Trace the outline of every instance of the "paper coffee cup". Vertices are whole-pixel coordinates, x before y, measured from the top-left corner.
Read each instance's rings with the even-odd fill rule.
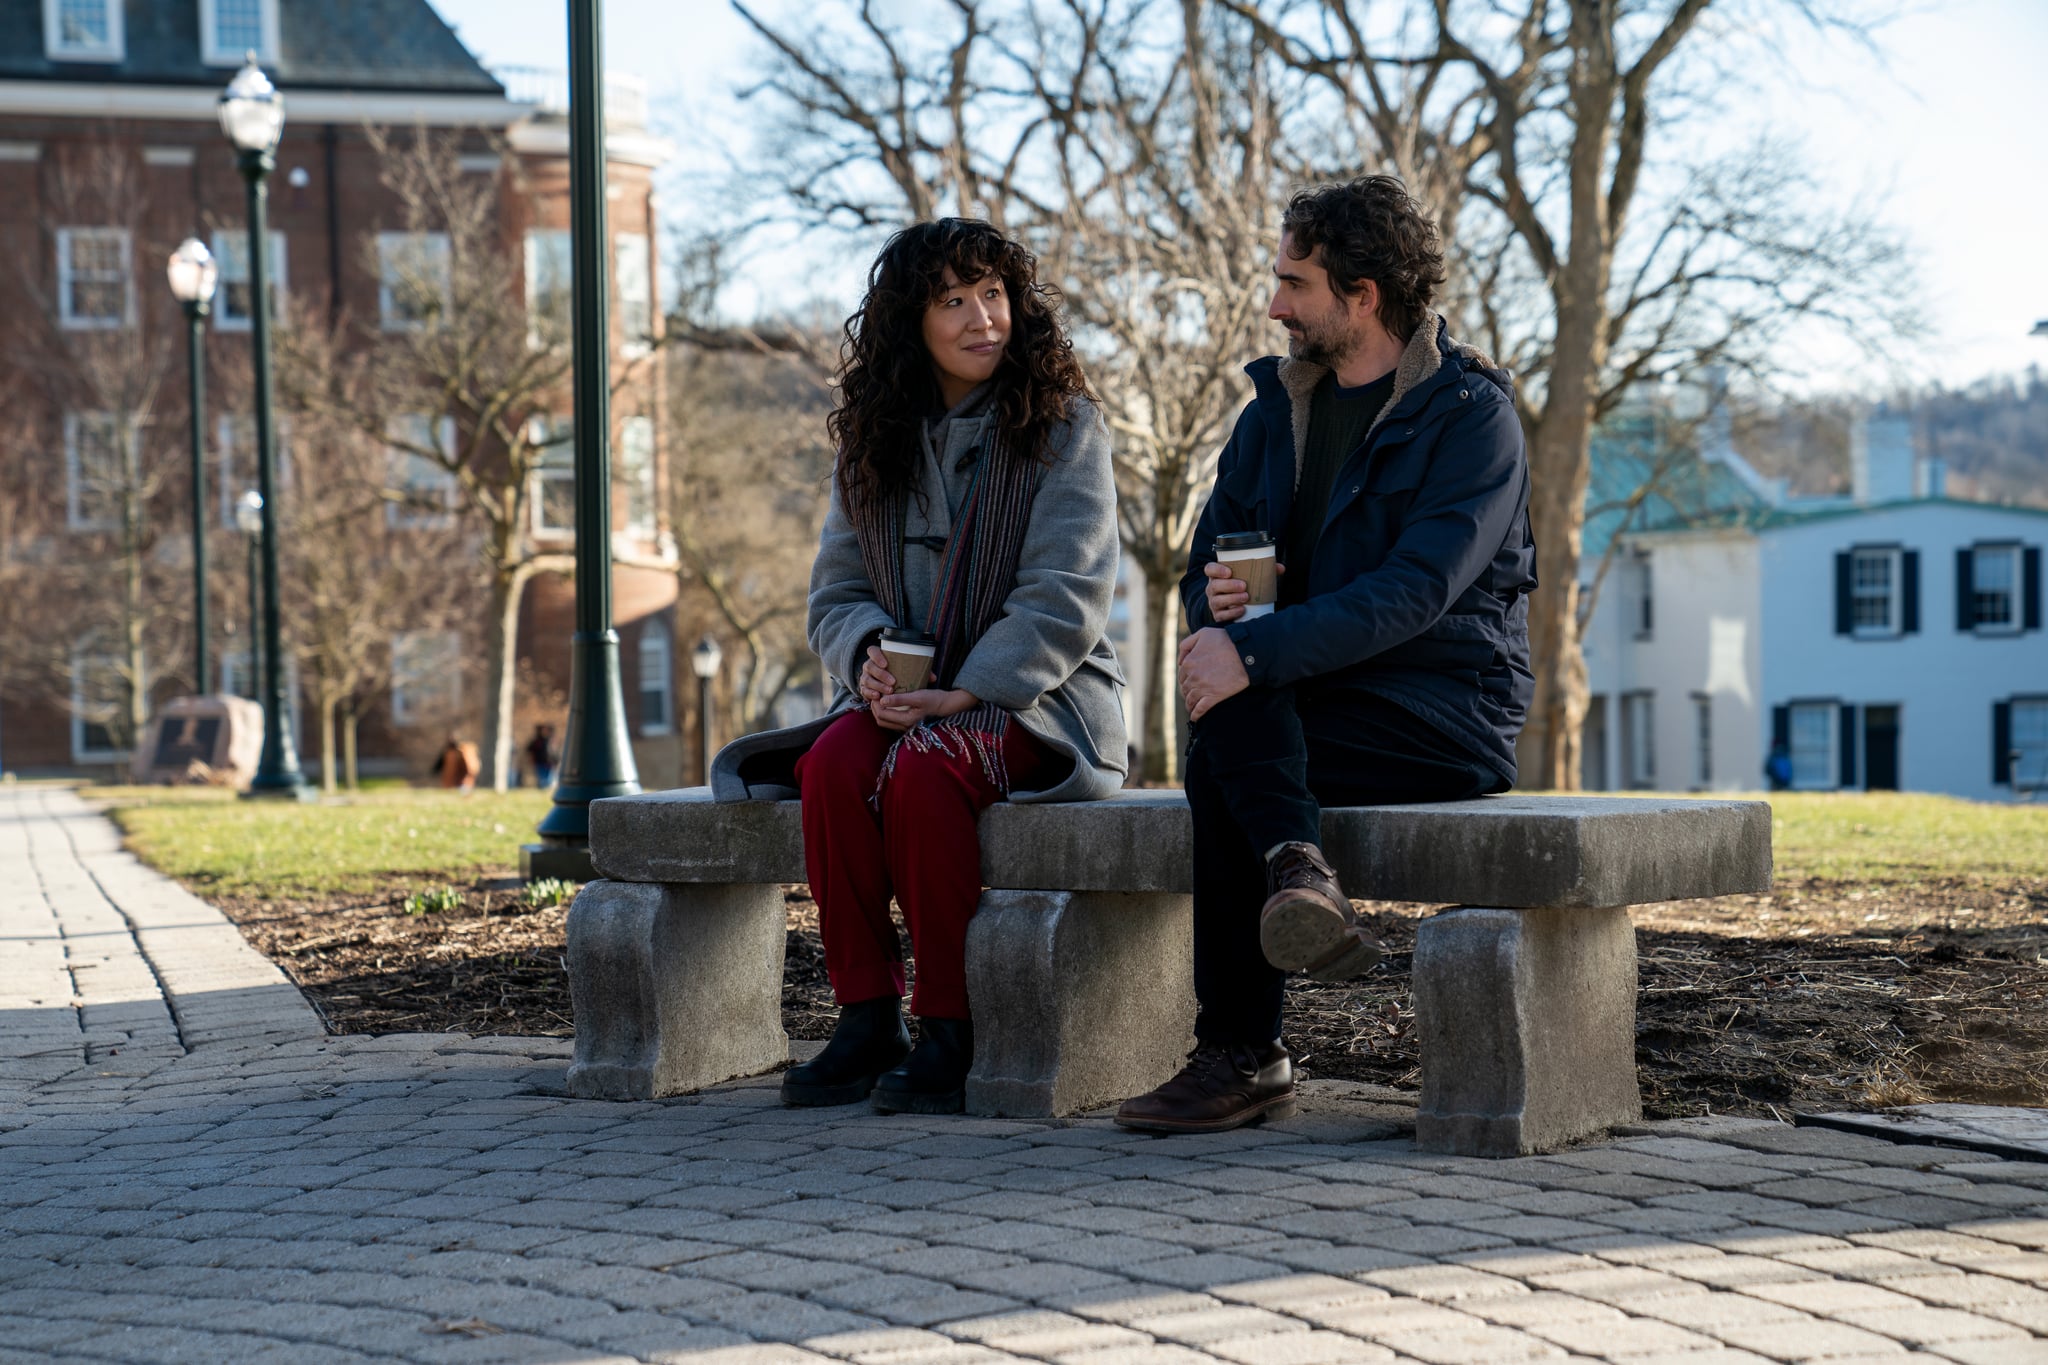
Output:
[[[930,634],[897,628],[883,630],[879,644],[887,661],[888,670],[895,679],[897,692],[910,692],[922,689],[928,680],[937,644],[936,638]]]
[[[1231,576],[1247,584],[1247,602],[1242,619],[1255,619],[1271,613],[1277,596],[1276,549],[1269,535],[1263,532],[1241,532],[1219,535],[1215,542],[1216,559],[1230,568]]]

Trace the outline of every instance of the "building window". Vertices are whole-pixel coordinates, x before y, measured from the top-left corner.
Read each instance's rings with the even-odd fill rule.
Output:
[[[1975,630],[1984,633],[2011,633],[2019,628],[2020,547],[2016,545],[1980,545],[1973,548],[1971,556],[1971,612]]]
[[[1791,786],[1797,789],[1829,789],[1838,786],[1836,747],[1839,732],[1838,709],[1834,702],[1820,703],[1795,703],[1789,709],[1790,754],[1792,770]]]
[[[450,287],[450,245],[446,233],[381,232],[377,236],[380,324],[385,331],[419,330],[433,323],[452,306]]]
[[[203,60],[210,65],[239,66],[252,51],[262,63],[275,62],[277,50],[278,14],[277,0],[200,0]]]
[[[673,724],[672,635],[667,623],[658,617],[649,617],[641,628],[638,646],[639,706],[639,729],[642,736],[664,735],[670,733]]]
[[[2048,788],[2048,698],[2015,698],[2009,704],[2009,732],[2007,746],[2010,782],[2016,792],[2033,792]]]
[[[1608,698],[1597,694],[1590,697],[1581,737],[1582,757],[1582,789],[1591,791],[1606,790],[1608,786]]]
[[[219,272],[213,311],[214,325],[222,330],[245,331],[251,327],[250,298],[250,263],[248,259],[246,232],[221,231],[214,234],[213,249]],[[285,233],[272,230],[268,236],[268,283],[272,323],[282,324],[286,318],[285,302],[288,271]]]
[[[73,532],[107,532],[120,529],[124,491],[128,485],[136,431],[130,423],[124,436],[122,423],[113,415],[102,413],[67,413],[64,422],[67,486],[67,526]]]
[[[129,742],[130,681],[120,658],[114,654],[83,648],[74,652],[71,661],[71,749],[74,762],[109,761],[124,758]]]
[[[64,228],[56,231],[59,323],[68,330],[116,330],[128,325],[132,312],[132,289],[129,232],[119,228]]]
[[[657,527],[656,489],[654,459],[654,426],[651,417],[633,415],[622,423],[620,462],[622,479],[625,485],[628,530],[644,536],[653,536]]]
[[[125,54],[122,0],[44,0],[45,55],[53,60],[121,62]]]
[[[393,722],[403,725],[446,723],[460,706],[460,638],[453,631],[417,631],[396,633],[391,640],[392,662],[391,705]]]
[[[1631,629],[1633,638],[1640,641],[1652,639],[1654,631],[1654,578],[1651,560],[1647,554],[1638,552],[1631,564]]]
[[[1625,694],[1622,699],[1623,754],[1625,785],[1632,789],[1654,789],[1657,780],[1654,732],[1654,695],[1646,690]]]
[[[253,416],[247,413],[221,413],[217,420],[217,473],[214,480],[222,527],[229,530],[238,529],[235,507],[245,492],[258,490],[257,448]],[[275,476],[279,494],[289,491],[293,484],[293,465],[291,457],[291,427],[288,419],[277,418],[273,429]]]
[[[572,331],[573,271],[570,232],[558,230],[528,230],[525,239],[525,270],[529,344],[536,349],[568,344]]]
[[[1900,551],[1894,548],[1855,549],[1851,565],[1851,625],[1853,634],[1860,636],[1890,636],[1899,634],[1899,571]]]
[[[1695,723],[1695,764],[1694,783],[1697,788],[1710,788],[1713,781],[1712,751],[1713,747],[1712,700],[1710,694],[1694,693],[1692,697]]]
[[[411,414],[398,417],[392,426],[392,442],[387,448],[386,522],[391,529],[441,529],[452,525],[458,484],[451,468],[455,447],[455,425],[452,418]],[[439,450],[439,458],[426,452]]]
[[[650,243],[647,235],[619,235],[615,240],[615,276],[618,301],[617,310],[625,349],[631,353],[644,353],[652,342],[654,327]]]
[[[573,417],[568,414],[534,418],[530,438],[539,447],[530,492],[533,532],[538,535],[573,535],[575,528],[575,454]]]

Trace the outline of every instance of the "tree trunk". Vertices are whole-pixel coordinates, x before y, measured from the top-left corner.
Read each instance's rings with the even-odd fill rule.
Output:
[[[142,606],[143,596],[141,534],[141,501],[135,439],[126,442],[126,477],[123,495],[123,535],[122,644],[127,685],[126,706],[127,744],[119,747],[132,747],[142,743],[148,719],[148,691],[145,670]]]
[[[333,794],[337,788],[337,772],[336,723],[337,699],[323,688],[319,704],[320,717],[321,788],[324,793]]]
[[[531,573],[527,566],[494,569],[491,582],[487,621],[486,654],[489,662],[481,782],[499,793],[508,790],[512,768],[517,638],[517,615],[524,587]]]
[[[355,706],[352,701],[344,710],[341,735],[342,749],[342,763],[344,768],[346,788],[353,793],[359,789],[357,759],[357,745],[359,716]]]
[[[1146,565],[1145,580],[1149,603],[1148,615],[1153,637],[1147,656],[1143,683],[1145,700],[1141,749],[1144,781],[1170,783],[1178,781],[1176,654],[1182,626],[1178,586],[1180,574],[1170,562],[1161,578],[1161,565]]]

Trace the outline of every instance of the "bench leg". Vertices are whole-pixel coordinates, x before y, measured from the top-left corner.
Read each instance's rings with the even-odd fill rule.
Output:
[[[785,937],[785,903],[780,885],[671,885],[597,880],[580,889],[568,915],[566,952],[575,1022],[575,1051],[566,1077],[569,1092],[582,1098],[640,1100],[684,1093],[733,1077],[767,1071],[789,1060],[789,1045],[781,1021],[781,990]]]
[[[976,1056],[966,1087],[967,1112],[983,1116],[1049,1117],[1070,1114],[1149,1090],[1177,1072],[1193,1042],[1192,921],[1188,895],[996,890],[983,893],[967,939],[967,982],[975,1029]]]
[[[1422,1087],[1416,1141],[1424,1151],[1495,1157],[1548,1151],[1642,1116],[1635,1061],[1636,949],[1627,909],[1511,911],[1465,907],[1436,915],[1419,925],[1413,960],[1413,999],[1421,1047]]]

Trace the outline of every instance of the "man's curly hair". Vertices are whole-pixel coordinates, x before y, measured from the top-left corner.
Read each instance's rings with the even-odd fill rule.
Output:
[[[842,500],[851,517],[912,485],[921,455],[920,422],[943,408],[940,386],[922,332],[927,307],[941,295],[948,266],[963,285],[993,274],[1003,281],[1010,305],[1011,332],[994,379],[996,412],[1013,450],[1023,457],[1045,459],[1050,429],[1068,416],[1075,397],[1093,397],[1058,312],[1058,290],[1038,280],[1034,254],[981,219],[943,218],[906,227],[888,240],[872,267],[862,305],[846,320],[836,406],[827,427],[838,449],[837,481]]]
[[[1439,228],[1396,176],[1379,174],[1296,192],[1284,212],[1281,225],[1291,257],[1305,260],[1320,248],[1319,260],[1337,293],[1355,294],[1368,279],[1379,287],[1378,318],[1388,331],[1405,342],[1422,324],[1446,275]]]

